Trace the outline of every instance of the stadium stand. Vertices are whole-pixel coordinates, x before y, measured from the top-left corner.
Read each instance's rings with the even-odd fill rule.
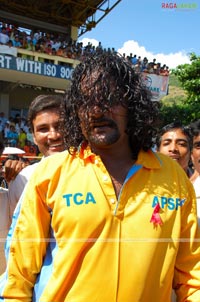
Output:
[[[61,3],[57,0],[51,7],[47,7],[36,0],[33,7],[25,1],[14,1],[15,5],[9,6],[9,2],[5,1],[1,1],[4,5],[4,10],[0,10],[1,15],[0,26],[0,68],[4,71],[0,77],[0,135],[4,138],[5,146],[15,146],[25,148],[27,153],[34,150],[34,155],[37,155],[37,150],[33,148],[34,144],[26,138],[25,146],[20,146],[20,135],[29,136],[29,130],[27,126],[26,116],[29,104],[36,95],[44,93],[63,93],[68,87],[73,69],[88,53],[95,52],[101,52],[106,51],[101,42],[96,47],[89,42],[85,47],[82,42],[77,42],[79,36],[87,31],[92,29],[104,16],[97,21],[94,21],[94,13],[99,10],[103,11],[102,6],[108,1],[83,1],[81,13],[79,4],[73,5],[71,1],[66,1],[66,7],[61,9]],[[155,59],[150,63],[146,57],[142,59],[141,57],[130,53],[128,56],[124,55],[133,65],[136,70],[141,73],[169,76],[169,68],[164,64],[163,66]],[[116,1],[111,7],[106,3],[105,15],[115,7],[121,1]],[[26,13],[26,17],[22,17],[22,5],[24,5]],[[107,51],[116,52],[114,46],[107,49]],[[68,14],[64,17],[64,13],[68,7]],[[58,17],[52,18],[52,11]],[[46,18],[49,22],[42,22]],[[12,137],[8,138],[10,131]]]

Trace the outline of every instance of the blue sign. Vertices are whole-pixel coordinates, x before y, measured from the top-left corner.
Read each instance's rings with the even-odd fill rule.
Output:
[[[58,65],[36,61],[28,60],[29,59],[24,59],[7,55],[0,55],[0,68],[30,73],[38,75],[53,77],[71,80],[72,75],[74,68],[66,66]]]

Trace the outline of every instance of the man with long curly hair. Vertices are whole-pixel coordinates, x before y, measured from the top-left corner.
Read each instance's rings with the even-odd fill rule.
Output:
[[[153,102],[149,93],[144,86],[139,74],[135,72],[130,63],[118,54],[104,52],[89,56],[75,68],[70,90],[67,95],[62,117],[63,135],[67,150],[44,160],[39,164],[24,192],[21,210],[11,241],[7,267],[7,279],[1,288],[1,297],[7,301],[90,302],[169,302],[173,283],[179,301],[200,301],[200,251],[197,239],[197,223],[195,197],[192,185],[182,168],[165,155],[153,153],[152,149],[158,115],[157,103]]]

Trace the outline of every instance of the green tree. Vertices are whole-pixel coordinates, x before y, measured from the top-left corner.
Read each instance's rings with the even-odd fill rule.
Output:
[[[197,119],[200,119],[200,112],[199,103],[187,104],[183,103],[179,104],[174,103],[173,105],[166,105],[163,103],[161,103],[161,107],[160,114],[161,125],[159,126],[163,126],[177,120],[181,121],[184,125],[188,125],[189,124],[193,121]]]
[[[188,125],[193,121],[200,118],[200,58],[191,52],[190,57],[191,64],[187,64],[179,65],[176,69],[172,70],[169,83],[170,85],[174,85],[176,87],[182,87],[185,92],[185,96],[181,96],[173,95],[170,99],[169,97],[167,102],[163,99],[161,102],[161,124],[165,125],[172,122],[176,120],[180,120],[184,125]]]
[[[190,57],[191,64],[188,64],[180,65],[175,69],[171,73],[174,74],[178,77],[178,79],[181,83],[181,85],[185,91],[186,91],[188,96],[186,100],[185,99],[185,103],[190,104],[200,103],[200,57],[193,53],[192,54],[191,52]]]

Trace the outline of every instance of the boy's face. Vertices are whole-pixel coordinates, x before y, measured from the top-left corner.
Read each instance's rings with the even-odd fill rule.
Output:
[[[171,129],[163,134],[161,139],[161,143],[158,151],[170,157],[179,163],[185,171],[187,169],[189,160],[190,158],[190,151],[189,142],[187,136],[183,133],[181,129]]]
[[[33,136],[34,142],[38,147],[40,151],[44,156],[48,156],[55,153],[60,152],[64,150],[64,145],[61,133],[60,134],[59,125],[60,115],[58,110],[54,109],[49,109],[51,110],[44,110],[37,114],[35,119],[33,121]]]
[[[193,140],[193,146],[192,150],[191,157],[195,170],[200,174],[200,133],[199,135],[194,137]]]

